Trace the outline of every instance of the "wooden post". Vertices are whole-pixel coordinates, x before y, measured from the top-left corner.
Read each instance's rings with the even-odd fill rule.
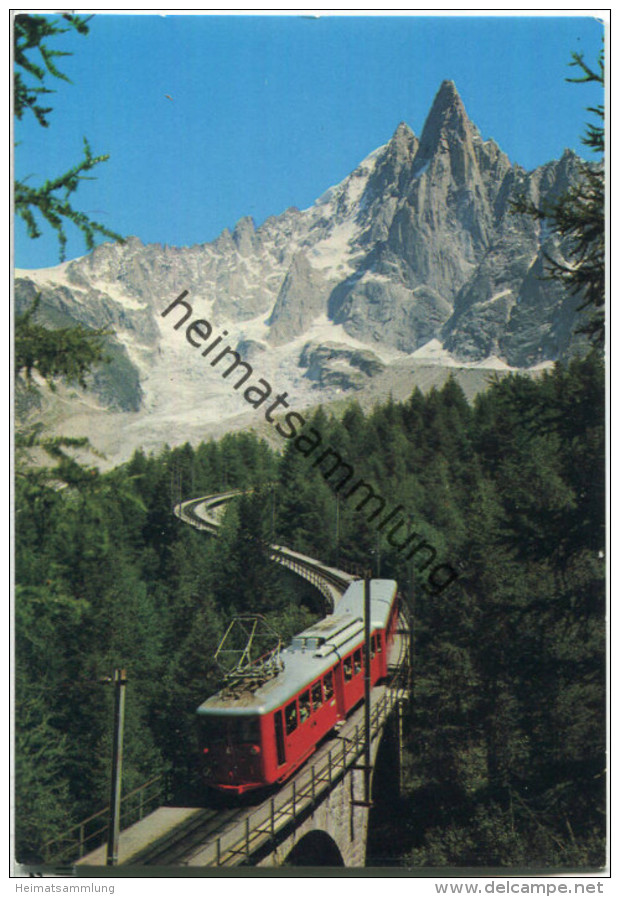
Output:
[[[371,672],[370,667],[371,643],[371,606],[370,593],[371,585],[369,577],[364,579],[364,623],[365,643],[364,688],[365,710],[364,720],[365,728],[364,745],[365,749],[364,756],[364,800],[369,805],[371,800],[370,785],[371,761],[371,724],[370,720],[371,712]]]
[[[106,865],[111,866],[118,865],[118,848],[120,828],[120,809],[121,801],[123,744],[125,700],[126,672],[122,669],[115,669],[114,678],[115,697],[113,747],[111,783],[110,800],[110,816],[108,836]]]
[[[399,782],[399,794],[402,795],[404,788],[403,752],[403,705],[402,701],[397,701],[397,708],[398,740],[398,746]]]
[[[409,697],[410,701],[413,702],[415,685],[414,674],[415,652],[415,589],[413,565],[412,560],[410,570],[410,605],[409,658],[409,673],[408,680],[410,696]]]
[[[336,544],[336,557],[339,557],[340,526],[339,501],[339,496],[340,495],[336,494],[336,536],[335,540]]]

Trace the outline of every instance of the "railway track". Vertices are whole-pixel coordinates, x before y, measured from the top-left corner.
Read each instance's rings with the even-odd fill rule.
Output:
[[[176,828],[156,844],[150,846],[132,858],[132,864],[141,865],[158,865],[173,866],[187,863],[195,853],[201,849],[206,841],[215,835],[221,835],[228,827],[237,825],[245,811],[241,808],[218,809],[213,808],[205,810],[192,818],[188,824]]]

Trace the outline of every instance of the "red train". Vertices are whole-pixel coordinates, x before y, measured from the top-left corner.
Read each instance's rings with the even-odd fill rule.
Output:
[[[226,689],[211,697],[198,708],[201,728],[201,746],[206,784],[216,789],[239,794],[286,780],[313,752],[319,743],[364,697],[364,666],[363,581],[351,584],[338,604],[335,612],[297,635],[280,655],[285,667],[258,687]],[[371,686],[387,675],[388,653],[394,638],[398,616],[397,583],[391,580],[371,580]]]

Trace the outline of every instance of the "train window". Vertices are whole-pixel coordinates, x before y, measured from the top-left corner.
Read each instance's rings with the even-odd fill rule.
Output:
[[[381,642],[382,636],[379,634],[377,634],[377,653],[382,653],[382,640]]]
[[[325,700],[328,701],[331,699],[334,693],[333,680],[333,672],[328,672],[324,678]]]
[[[297,727],[297,709],[296,700],[286,707],[285,713],[286,731],[287,735],[290,735]]]
[[[299,700],[299,704],[300,722],[303,723],[309,716],[311,711],[310,698],[310,692],[306,691],[300,696]]]
[[[353,658],[349,657],[344,660],[343,666],[344,676],[345,681],[351,680],[353,674],[352,669],[352,659]]]
[[[358,649],[355,653],[353,658],[354,668],[354,675],[358,675],[362,670],[362,666],[361,649]]]
[[[226,739],[226,719],[222,716],[205,715],[200,717],[200,725],[203,739],[206,744],[210,746],[223,743]]]
[[[230,735],[233,742],[241,744],[246,743],[260,743],[260,737],[259,721],[257,717],[248,717],[231,720],[230,729]]]
[[[374,659],[376,652],[376,639],[375,635],[372,635],[371,637],[370,656],[371,660]]]
[[[323,700],[322,693],[321,681],[320,680],[313,685],[311,690],[312,698],[312,705],[314,710],[321,706]]]

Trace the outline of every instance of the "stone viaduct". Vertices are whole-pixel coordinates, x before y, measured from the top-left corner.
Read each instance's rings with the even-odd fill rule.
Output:
[[[355,763],[334,787],[302,816],[298,818],[296,826],[280,841],[271,845],[268,853],[255,864],[264,867],[285,866],[364,867],[366,863],[366,853],[370,808],[364,805],[364,769]],[[397,738],[400,706],[394,706],[391,716],[372,743],[371,752],[371,761],[374,772],[377,755],[382,738]],[[398,778],[399,770],[395,767],[392,774]],[[371,790],[374,782],[371,774]],[[358,759],[363,763],[363,755]]]

